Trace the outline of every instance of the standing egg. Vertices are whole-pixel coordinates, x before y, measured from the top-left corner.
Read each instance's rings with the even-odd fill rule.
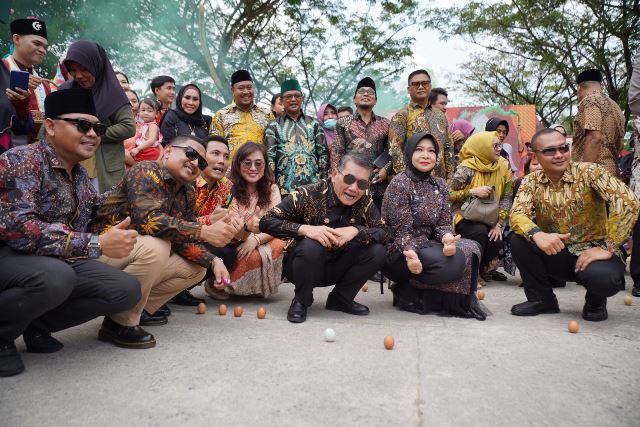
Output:
[[[266,315],[266,309],[263,307],[259,307],[257,311],[257,315],[258,319],[264,319]]]
[[[220,304],[218,310],[219,315],[223,315],[222,316],[226,315],[227,311],[227,306],[224,304]]]
[[[389,350],[393,349],[395,342],[393,337],[391,336],[385,336],[384,339],[384,345],[385,349]]]
[[[199,303],[197,307],[197,314],[204,314],[206,311],[206,305],[203,303]]]
[[[568,324],[568,330],[569,332],[574,334],[578,332],[580,327],[577,321],[570,321]]]
[[[234,317],[241,317],[243,313],[243,308],[240,306],[236,306],[234,309]]]

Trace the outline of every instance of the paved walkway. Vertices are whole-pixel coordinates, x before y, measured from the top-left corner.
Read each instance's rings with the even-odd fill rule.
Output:
[[[580,319],[584,290],[573,284],[557,291],[562,313],[528,318],[510,316],[510,305],[523,301],[523,293],[514,280],[501,285],[493,281],[486,289],[485,306],[494,313],[485,322],[401,312],[392,307],[390,292],[380,295],[377,285],[370,283],[370,290],[357,298],[373,310],[367,318],[323,310],[327,289],[319,289],[306,324],[290,325],[284,317],[293,293],[291,284],[282,285],[280,293],[270,301],[238,300],[229,302],[230,308],[241,302],[246,314],[240,318],[217,316],[217,303],[210,301],[206,315],[196,315],[193,309],[175,306],[168,325],[148,329],[156,335],[158,347],[148,350],[124,350],[96,340],[99,320],[56,335],[66,344],[64,350],[51,355],[23,354],[27,370],[20,376],[0,380],[0,426],[246,426],[362,425],[367,426],[640,426],[640,298],[630,307],[623,305],[623,292],[609,300],[609,321],[593,324]],[[324,343],[323,330],[332,326],[338,335],[335,343]],[[383,349],[383,336],[393,335],[397,344],[393,351]],[[582,329],[575,335],[567,332],[567,321],[578,320]],[[268,312],[265,320],[257,320],[255,312],[263,304]]]

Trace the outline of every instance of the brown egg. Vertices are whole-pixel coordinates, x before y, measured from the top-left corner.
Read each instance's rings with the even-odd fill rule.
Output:
[[[207,308],[205,304],[203,303],[199,303],[197,307],[197,314],[203,314],[205,313]]]
[[[568,330],[570,333],[574,333],[574,334],[578,332],[580,327],[577,321],[570,321],[568,324]]]
[[[384,339],[384,345],[385,349],[389,350],[393,349],[395,342],[393,337],[391,336],[385,336]]]
[[[477,293],[477,298],[480,300],[484,300],[485,296],[485,292],[482,290],[478,290]]]
[[[222,316],[226,315],[227,311],[227,306],[224,304],[220,304],[218,310],[219,315],[223,315]]]
[[[243,313],[243,308],[240,306],[236,306],[234,309],[234,317],[241,317]]]
[[[633,301],[633,300],[632,296],[628,295],[627,294],[624,298],[624,304],[628,306],[632,305]]]
[[[264,319],[266,315],[266,309],[263,307],[259,307],[257,311],[257,315],[258,319]]]
[[[364,284],[362,288],[361,287],[362,292],[368,292],[368,288],[369,288],[368,284]]]

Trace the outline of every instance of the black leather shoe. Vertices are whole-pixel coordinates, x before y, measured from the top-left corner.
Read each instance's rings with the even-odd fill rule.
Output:
[[[340,297],[331,292],[328,296],[326,303],[325,308],[329,310],[340,311],[350,314],[357,315],[369,315],[369,310],[367,306],[358,303],[354,301],[345,301]]]
[[[556,298],[548,301],[528,301],[512,306],[511,310],[511,314],[518,316],[533,316],[541,314],[552,313],[557,313],[560,311],[559,308],[558,303]]]
[[[636,286],[634,285],[633,289],[632,290],[632,295],[635,297],[640,297],[640,285]]]
[[[289,309],[287,313],[287,320],[292,323],[302,323],[306,321],[307,309],[304,305],[295,298],[293,298]]]
[[[381,273],[382,272],[376,272],[369,280],[373,281],[377,283],[383,281],[383,277]]]
[[[606,300],[604,300],[604,303],[598,304],[594,304],[587,302],[585,302],[582,313],[582,316],[584,320],[596,322],[599,321],[603,321],[608,319],[608,314],[606,306]]]
[[[52,337],[50,333],[31,328],[27,328],[23,333],[23,339],[25,343],[27,351],[33,353],[53,353],[61,350],[64,346],[61,342]]]
[[[98,338],[102,341],[109,342],[119,347],[133,349],[143,349],[155,347],[156,343],[154,336],[143,329],[139,326],[124,326],[117,323],[106,316],[98,333]]]
[[[205,303],[204,299],[197,298],[192,295],[188,290],[184,290],[178,294],[173,297],[170,302],[178,305],[187,306],[197,306],[201,303]]]
[[[160,315],[157,311],[153,315],[143,309],[140,319],[140,326],[158,326],[167,324],[168,320],[166,316]]]
[[[167,304],[163,304],[158,310],[156,310],[155,314],[167,317],[171,315],[171,310]]]
[[[20,374],[24,371],[24,365],[14,343],[13,342],[9,343],[0,342],[0,377],[8,377]]]

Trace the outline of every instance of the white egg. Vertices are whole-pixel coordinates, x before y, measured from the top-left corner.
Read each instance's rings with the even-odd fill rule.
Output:
[[[336,337],[336,335],[335,331],[331,328],[327,328],[324,332],[325,341],[330,342],[334,342]]]

